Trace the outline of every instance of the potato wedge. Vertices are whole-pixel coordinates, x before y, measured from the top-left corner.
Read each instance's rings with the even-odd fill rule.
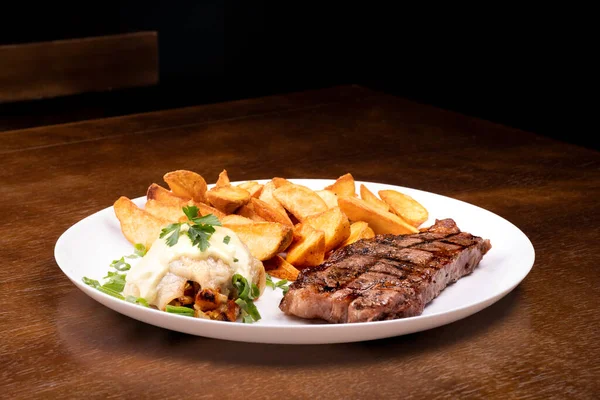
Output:
[[[273,193],[274,198],[287,210],[292,214],[301,222],[310,215],[316,214],[327,210],[328,208],[326,204],[320,196],[313,190],[301,185],[295,184],[286,184],[274,190]]]
[[[241,241],[247,245],[252,255],[262,261],[269,259],[286,250],[292,241],[293,235],[293,229],[289,226],[273,222],[254,222],[248,224],[244,223],[240,224],[234,223],[223,223],[224,226],[234,231],[239,237]]]
[[[410,224],[415,227],[419,227],[423,223],[428,220],[429,216],[426,208],[410,196],[399,192],[395,190],[380,190],[379,194],[382,200],[387,203],[392,211]]]
[[[251,197],[258,198],[260,195],[263,189],[264,185],[259,183],[255,181],[248,181],[250,182],[245,182],[238,185],[238,187],[240,187],[246,190],[250,193]]]
[[[251,197],[248,191],[239,187],[230,185],[228,186],[216,186],[210,189],[207,193],[207,197],[210,203],[213,207],[226,214],[232,214],[241,206],[248,203]]]
[[[339,196],[356,196],[355,183],[353,176],[349,173],[341,176],[331,185],[324,188],[330,190]]]
[[[183,211],[183,207],[188,204],[186,203],[182,204],[181,206],[167,203],[164,203],[154,199],[150,199],[145,203],[144,210],[156,217],[173,223],[178,222],[184,217],[187,219]]]
[[[362,183],[360,186],[360,197],[365,201],[370,204],[374,207],[379,209],[385,212],[390,211],[389,205],[379,198],[372,192]]]
[[[366,238],[371,238],[375,236],[374,232],[369,226],[367,222],[361,221],[356,221],[350,225],[350,234],[348,238],[342,243],[341,243],[339,247],[343,247],[355,242],[361,239]]]
[[[321,213],[309,216],[303,221],[302,225],[308,225],[317,230],[323,231],[325,236],[325,254],[338,246],[350,236],[350,224],[347,216],[341,211],[340,207],[333,207]]]
[[[285,279],[289,281],[295,281],[299,274],[299,270],[292,265],[279,255],[276,255],[272,258],[264,261],[263,264],[266,271],[270,276],[281,279]]]
[[[175,195],[165,188],[153,182],[148,189],[147,194],[147,201],[154,200],[162,206],[164,207],[179,208],[180,210],[187,205],[195,205],[199,210],[199,214],[202,215],[212,214],[216,216],[220,219],[224,217],[226,214],[204,203],[198,203],[189,200],[187,201]],[[181,213],[184,215],[182,210]]]
[[[287,211],[285,209],[273,196],[273,192],[276,188],[273,181],[269,181],[263,185],[263,189],[261,193],[258,198],[260,200],[271,205],[275,209],[281,213],[287,215]]]
[[[325,189],[321,190],[317,190],[316,193],[323,199],[329,209],[330,208],[337,207],[338,205],[337,200],[337,196],[335,193],[328,189]]]
[[[169,172],[163,176],[164,181],[167,183],[172,193],[179,197],[183,198],[187,200],[191,199],[197,202],[207,203],[206,194],[207,184],[204,178],[200,175],[192,171],[184,170],[177,170]]]
[[[227,171],[224,169],[219,175],[216,183],[215,184],[216,187],[228,186],[231,184],[228,175]]]
[[[121,196],[113,205],[115,214],[120,223],[121,229],[123,234],[128,241],[133,244],[141,243],[148,249],[150,249],[155,240],[158,239],[162,228],[170,222],[156,217],[139,207],[127,197]]]
[[[285,209],[281,208],[281,210],[274,207],[268,203],[256,198],[251,198],[249,205],[251,205],[255,214],[267,221],[277,222],[294,227]]]
[[[275,188],[278,188],[285,185],[291,184],[292,183],[288,180],[284,178],[279,177],[275,177],[270,181],[274,183]]]
[[[354,197],[344,196],[338,198],[338,203],[341,209],[348,217],[352,222],[359,221],[365,221],[373,230],[375,234],[408,234],[417,233],[419,230],[414,227],[395,214],[388,212],[384,212],[361,199]]]
[[[325,235],[323,231],[317,230],[308,225],[300,224],[294,230],[294,240],[288,248],[286,256],[286,261],[299,269],[317,266],[324,261],[325,251]]]
[[[223,217],[221,220],[222,225],[244,224],[251,224],[255,222],[253,220],[240,215],[235,214],[231,214]]]
[[[155,200],[160,203],[165,204],[182,207],[187,204],[188,204],[188,200],[182,198],[176,195],[169,190],[153,182],[148,188],[146,196],[147,196],[147,200]]]
[[[264,218],[257,214],[254,207],[252,203],[247,203],[236,210],[236,214],[244,217],[254,221],[266,221],[265,218]]]

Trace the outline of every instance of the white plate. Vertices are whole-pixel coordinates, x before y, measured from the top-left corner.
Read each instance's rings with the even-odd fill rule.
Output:
[[[407,334],[434,328],[469,316],[493,304],[512,290],[524,279],[534,265],[535,253],[532,244],[524,233],[508,221],[486,210],[458,200],[414,189],[375,183],[356,181],[356,187],[364,183],[374,194],[383,189],[394,189],[412,196],[428,209],[431,218],[422,226],[429,226],[438,218],[453,218],[461,230],[491,240],[492,247],[472,274],[447,287],[441,294],[428,305],[420,316],[388,321],[348,324],[329,324],[285,316],[278,308],[282,293],[279,289],[275,291],[268,287],[256,304],[262,316],[261,320],[253,324],[212,321],[181,316],[139,306],[114,298],[84,284],[81,278],[85,276],[98,280],[106,275],[111,261],[133,252],[133,247],[122,235],[119,223],[111,206],[78,222],[62,234],[55,245],[55,258],[60,268],[74,284],[86,294],[102,304],[120,313],[149,324],[184,333],[220,339],[247,342],[291,344],[319,344],[353,342],[377,339]],[[332,180],[289,179],[294,182],[316,189],[321,189],[333,182]],[[145,202],[145,197],[139,197],[133,201],[141,207]]]

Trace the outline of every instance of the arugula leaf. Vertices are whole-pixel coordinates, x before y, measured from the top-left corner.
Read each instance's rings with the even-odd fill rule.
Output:
[[[250,285],[246,279],[241,274],[234,274],[232,278],[232,282],[238,293],[238,297],[235,301],[237,305],[241,308],[242,319],[244,323],[250,323],[255,322],[261,319],[261,316],[256,306],[253,301],[259,296],[260,292],[258,288],[255,284]]]
[[[170,224],[161,230],[160,238],[163,238],[169,235],[166,241],[167,245],[169,246],[173,246],[178,242],[180,233],[181,225],[181,223],[174,223]]]
[[[166,305],[166,312],[180,315],[193,317],[194,315],[194,310],[191,308],[179,306]]]

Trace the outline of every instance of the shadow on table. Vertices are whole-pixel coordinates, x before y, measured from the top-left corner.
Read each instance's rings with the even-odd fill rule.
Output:
[[[200,362],[215,364],[270,366],[285,365],[289,367],[360,364],[369,359],[401,361],[426,352],[440,352],[469,342],[474,337],[481,336],[503,326],[511,315],[518,311],[517,306],[522,298],[521,291],[517,288],[496,303],[467,318],[433,329],[403,336],[362,342],[320,345],[289,345],[248,343],[220,340],[189,335],[149,325],[130,318],[104,307],[100,307],[82,293],[75,291],[58,303],[57,327],[58,332],[67,351],[82,361],[86,354],[101,353],[105,355],[113,354],[143,360],[170,359],[175,363],[188,365]],[[83,316],[91,310],[98,316],[91,321]],[[517,318],[517,324],[527,323],[527,319]]]

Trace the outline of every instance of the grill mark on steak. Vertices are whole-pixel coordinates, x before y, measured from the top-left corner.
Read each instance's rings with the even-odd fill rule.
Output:
[[[287,314],[305,318],[317,318],[333,323],[374,321],[407,317],[421,314],[425,306],[448,285],[471,273],[491,247],[490,241],[460,231],[452,219],[443,219],[419,233],[410,235],[379,235],[370,239],[364,239],[335,251],[326,262],[315,268],[303,270],[280,303],[280,309]]]

